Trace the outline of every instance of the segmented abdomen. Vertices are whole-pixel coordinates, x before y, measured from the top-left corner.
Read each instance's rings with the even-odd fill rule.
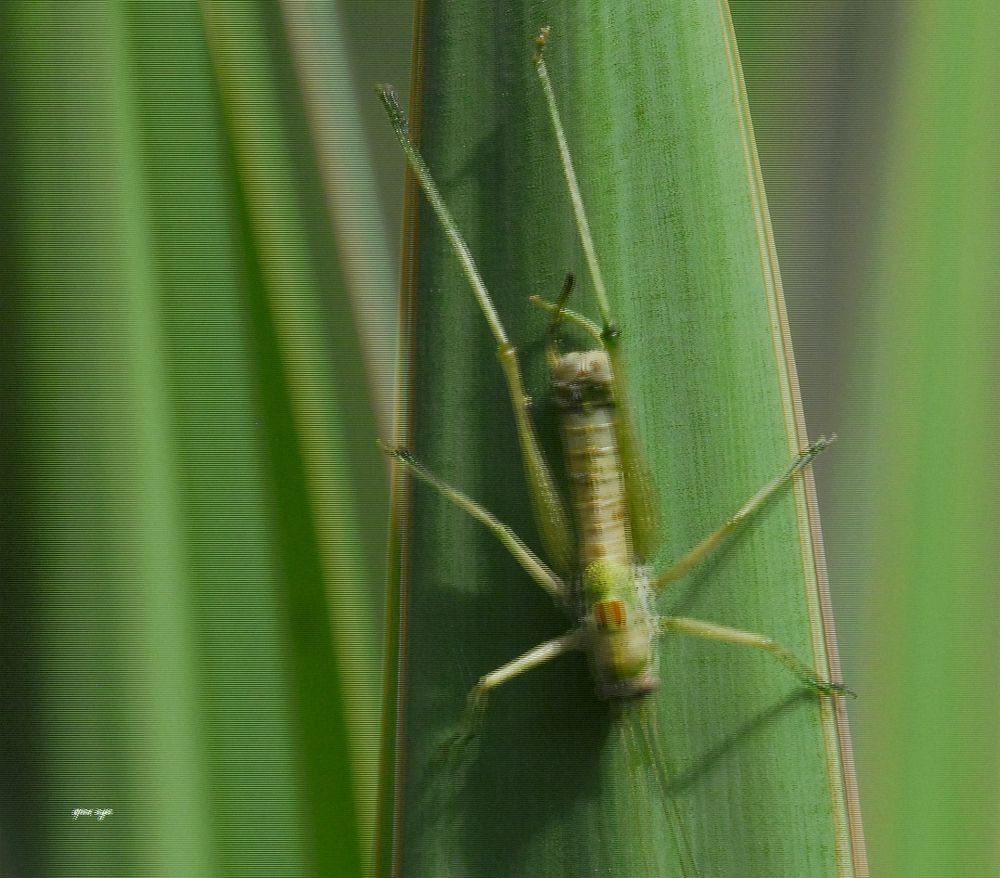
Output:
[[[618,452],[613,409],[608,406],[590,406],[566,411],[562,414],[562,431],[578,533],[581,567],[597,560],[613,560],[629,566],[632,560],[627,533],[624,485]]]

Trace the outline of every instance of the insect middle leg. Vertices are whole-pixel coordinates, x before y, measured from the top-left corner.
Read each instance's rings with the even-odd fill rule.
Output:
[[[767,503],[794,475],[800,471],[833,442],[836,437],[820,439],[800,454],[786,470],[766,484],[721,526],[661,573],[653,577],[652,586],[656,591],[661,591],[669,584],[683,577],[695,566],[715,549],[742,524],[763,508]]]
[[[835,695],[852,694],[841,684],[827,681],[822,678],[810,667],[785,648],[763,634],[735,629],[685,617],[661,617],[659,623],[661,631],[676,633],[756,648],[770,653],[800,678],[808,686],[823,695]]]
[[[488,527],[528,574],[546,591],[564,606],[568,599],[568,587],[509,527],[498,520],[493,514],[464,494],[446,483],[417,462],[409,452],[404,449],[391,447],[379,441],[383,451],[403,464],[412,475],[434,488],[440,494]]]

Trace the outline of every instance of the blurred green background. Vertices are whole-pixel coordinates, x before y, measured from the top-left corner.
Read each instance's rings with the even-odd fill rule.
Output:
[[[403,162],[369,84],[409,81],[411,3],[75,3],[11,0],[0,7],[2,378],[2,762],[0,862],[8,875],[356,875],[370,846],[380,682],[380,609],[388,496],[385,467],[371,440],[392,423],[396,288]],[[876,876],[991,876],[1000,873],[1000,702],[1000,609],[994,571],[1000,473],[992,447],[997,419],[999,53],[1000,10],[980,0],[945,5],[928,0],[731,0],[771,211],[809,431],[843,438],[816,472],[845,679],[861,694],[849,707],[871,869]],[[103,819],[73,809],[114,809]]]

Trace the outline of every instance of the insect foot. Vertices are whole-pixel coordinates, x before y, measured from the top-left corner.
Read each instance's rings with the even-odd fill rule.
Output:
[[[466,710],[459,728],[448,736],[438,745],[434,759],[436,766],[456,771],[466,762],[468,755],[479,736],[486,704],[487,690],[478,684],[469,692]]]
[[[836,442],[838,438],[836,434],[832,434],[828,437],[822,436],[804,451],[802,456],[805,457],[813,458]]]
[[[818,679],[809,679],[807,682],[810,687],[820,695],[827,697],[845,697],[843,696],[857,697],[857,693],[847,687],[842,683],[831,682]]]
[[[413,456],[407,449],[397,446],[392,446],[380,439],[377,439],[376,442],[381,451],[387,455],[395,458],[404,463],[410,464],[415,463]]]

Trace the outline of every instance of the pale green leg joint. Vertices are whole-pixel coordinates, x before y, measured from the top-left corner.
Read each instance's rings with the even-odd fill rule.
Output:
[[[782,646],[766,636],[759,633],[744,631],[684,617],[661,617],[659,621],[661,631],[681,634],[733,644],[749,646],[770,653],[794,673],[808,686],[820,694],[830,696],[853,694],[840,683],[829,682],[823,679],[811,668]]]

